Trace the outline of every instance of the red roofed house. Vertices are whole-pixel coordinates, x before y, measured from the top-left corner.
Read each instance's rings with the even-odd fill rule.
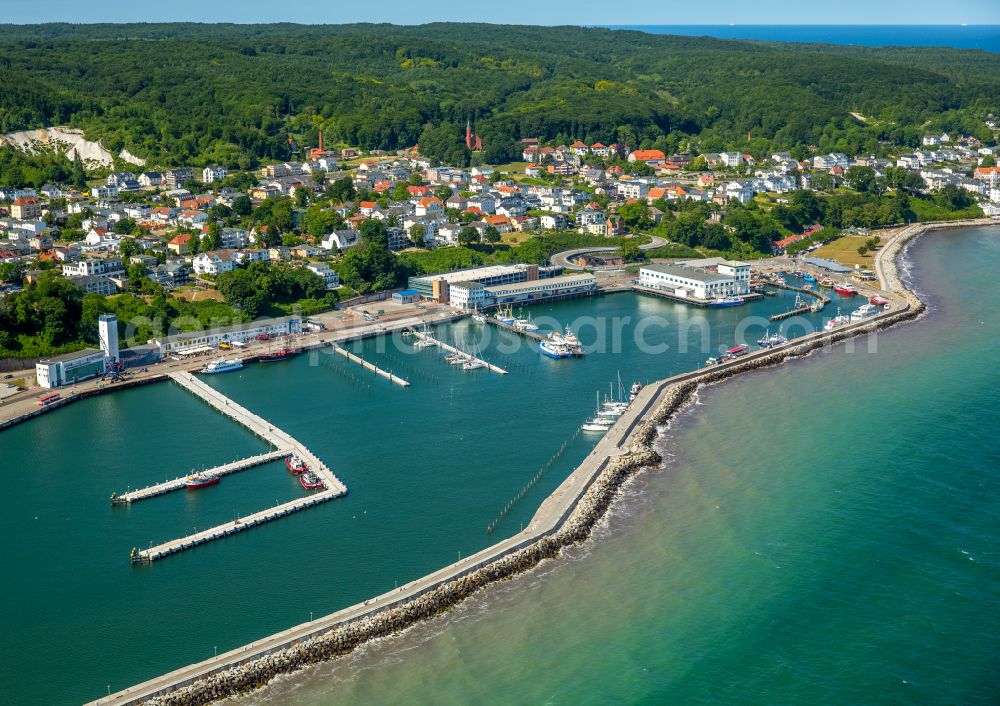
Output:
[[[1000,183],[1000,167],[995,166],[993,167],[977,167],[974,172],[974,177],[976,180],[985,181],[991,186],[995,186]]]
[[[407,187],[408,193],[413,197],[420,198],[424,197],[431,193],[431,190],[429,186],[417,186],[411,185]]]
[[[644,162],[651,166],[655,166],[666,161],[666,156],[661,150],[636,150],[628,155],[628,162]]]
[[[486,215],[483,220],[489,225],[501,232],[507,232],[513,229],[512,223],[509,217],[502,215]]]
[[[523,161],[530,162],[535,162],[539,157],[539,148],[536,146],[530,146],[523,149],[522,153],[522,157]]]
[[[41,218],[42,214],[42,208],[41,203],[37,197],[31,196],[24,196],[14,199],[11,209],[11,214],[13,218],[21,220],[29,220]]]
[[[438,198],[433,196],[420,199],[417,204],[415,210],[415,216],[441,215],[445,212],[443,202]]]
[[[581,156],[589,154],[590,150],[589,146],[581,141],[577,140],[570,145],[570,149],[576,154]]]
[[[375,201],[363,201],[359,203],[359,209],[362,214],[368,216],[372,214],[376,210],[378,205]]]
[[[167,246],[168,250],[178,255],[182,255],[190,253],[190,241],[193,235],[189,234],[183,234],[175,237],[168,241]]]
[[[609,157],[612,149],[608,147],[599,142],[597,142],[590,146],[590,152],[598,156],[605,158]]]

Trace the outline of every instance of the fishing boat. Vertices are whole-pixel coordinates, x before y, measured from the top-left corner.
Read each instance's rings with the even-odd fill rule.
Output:
[[[852,312],[850,316],[850,321],[853,322],[861,321],[867,318],[869,318],[877,314],[880,309],[871,303],[867,303]]]
[[[825,302],[821,299],[817,299],[811,304],[810,304],[809,308],[811,312],[816,313],[822,310],[825,306]]]
[[[875,295],[869,298],[869,302],[873,305],[883,307],[889,304],[889,300],[879,295]]]
[[[502,308],[498,309],[495,318],[502,323],[508,325],[514,325],[515,319],[509,307],[506,310]]]
[[[203,374],[218,374],[238,370],[243,368],[243,363],[240,359],[226,360],[222,360],[212,361],[202,368],[199,372]]]
[[[559,340],[555,340],[550,336],[538,344],[542,354],[554,359],[559,359],[573,357],[575,354],[570,346]]]
[[[851,282],[837,282],[833,288],[836,293],[846,296],[854,296],[857,292],[856,288]]]
[[[819,285],[824,288],[833,288],[834,284],[833,279],[826,277],[819,280]]]
[[[771,334],[767,330],[764,336],[756,342],[761,348],[767,348],[788,343],[788,339],[779,333]]]
[[[709,357],[705,362],[705,366],[713,366],[723,362],[722,357]]]
[[[293,454],[285,459],[286,466],[291,473],[298,474],[308,471],[308,466],[297,454]]]
[[[817,280],[815,276],[809,273],[802,274],[802,279],[807,283],[816,283]]]
[[[637,381],[632,384],[630,389],[630,393],[629,402],[634,401],[642,389],[643,385]]]
[[[221,476],[198,472],[188,476],[185,480],[184,484],[187,489],[197,489],[218,484]]]
[[[730,307],[742,305],[744,303],[742,298],[733,296],[728,297],[722,297],[714,299],[707,303],[707,307],[717,308]]]
[[[487,316],[479,311],[472,314],[472,319],[478,323],[483,324],[487,324]]]
[[[513,327],[523,332],[533,332],[538,331],[539,327],[531,321],[530,312],[527,318],[519,317],[514,320]]]
[[[307,471],[299,475],[299,481],[303,488],[307,490],[313,490],[325,487],[323,481],[314,473],[310,471]]]
[[[824,327],[824,331],[830,331],[837,327],[848,324],[850,321],[849,317],[840,313],[840,309],[838,308],[836,316],[825,323]]]
[[[810,283],[807,283],[803,285],[803,289],[807,291],[811,291],[814,289],[814,285]]]
[[[259,362],[275,362],[290,359],[302,353],[302,348],[295,348],[283,347],[275,352],[269,352],[260,356],[259,358]]]

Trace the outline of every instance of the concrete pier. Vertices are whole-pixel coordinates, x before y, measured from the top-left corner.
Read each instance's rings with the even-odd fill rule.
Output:
[[[526,331],[506,323],[494,317],[487,317],[487,322],[502,330],[517,334],[538,342],[545,340],[545,336],[537,331]]]
[[[408,330],[418,339],[428,341],[434,344],[443,350],[453,353],[466,356],[471,360],[479,361],[489,370],[496,373],[506,375],[508,371],[476,357],[468,353],[435,338],[426,333],[422,333],[412,328]]]
[[[320,459],[305,446],[283,431],[275,427],[187,372],[171,372],[168,376],[179,385],[280,450],[272,452],[278,458],[292,454],[298,455],[323,482],[324,488],[319,492],[269,508],[215,527],[132,553],[132,563],[148,563],[164,557],[268,522],[347,494],[347,488]]]
[[[635,292],[694,306],[703,307],[709,307],[712,300],[709,299],[703,300],[692,297],[685,297],[661,290],[637,284],[633,284],[631,290]],[[763,294],[750,292],[750,294],[738,295],[744,304],[763,299]]]
[[[285,449],[280,449],[251,457],[241,459],[197,472],[209,476],[222,476],[234,473],[292,455],[292,451]],[[111,499],[112,504],[128,504],[168,493],[183,488],[188,476],[186,475],[161,483],[120,494],[114,494]]]
[[[403,387],[407,387],[411,384],[406,380],[395,375],[390,372],[381,369],[372,363],[352,353],[346,349],[332,342],[331,346],[335,352],[339,354],[384,378],[394,383]]]

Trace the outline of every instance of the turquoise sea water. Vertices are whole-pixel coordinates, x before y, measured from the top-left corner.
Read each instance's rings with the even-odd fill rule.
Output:
[[[998,268],[1000,264],[1000,227],[925,236],[912,250],[913,274],[932,304],[928,317],[879,335],[875,355],[865,346],[835,348],[792,363],[708,388],[659,442],[668,464],[636,479],[593,541],[513,582],[489,589],[447,615],[341,660],[286,677],[241,702],[248,704],[594,704],[617,703],[746,704],[996,704],[1000,693],[1000,397],[994,343],[1000,335]]]
[[[591,448],[595,439],[577,435],[578,426],[594,409],[596,391],[622,375],[624,385],[698,367],[706,357],[744,337],[755,342],[767,321],[745,319],[790,309],[794,295],[786,294],[746,307],[704,312],[656,299],[621,294],[534,308],[530,313],[545,327],[572,322],[583,340],[599,349],[580,360],[552,361],[510,336],[482,338],[483,328],[469,321],[439,328],[438,335],[480,347],[488,358],[510,370],[506,377],[482,370],[466,373],[445,364],[436,351],[413,352],[411,345],[371,339],[358,348],[365,356],[411,380],[412,388],[398,388],[335,355],[305,357],[204,379],[298,438],[320,455],[351,489],[348,497],[141,568],[128,564],[129,548],[166,541],[304,493],[280,462],[224,478],[218,486],[195,492],[180,492],[119,508],[109,507],[109,493],[173,478],[196,466],[214,465],[264,450],[264,444],[174,384],[162,383],[83,401],[0,434],[0,474],[6,490],[0,515],[0,549],[5,561],[0,629],[0,704],[74,704],[127,686],[359,601],[413,579],[519,530],[544,498]],[[517,504],[492,537],[485,530],[507,503],[544,466],[543,479]],[[565,442],[567,450],[548,465]]]

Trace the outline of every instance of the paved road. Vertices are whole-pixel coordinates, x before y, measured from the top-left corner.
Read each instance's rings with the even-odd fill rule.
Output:
[[[576,270],[583,270],[585,268],[572,264],[569,259],[583,254],[599,252],[614,252],[618,250],[618,246],[592,246],[568,250],[553,254],[550,259],[553,265],[560,266],[565,269]],[[640,250],[648,250],[657,248],[666,245],[668,241],[660,236],[649,235],[651,242],[640,246]]]

